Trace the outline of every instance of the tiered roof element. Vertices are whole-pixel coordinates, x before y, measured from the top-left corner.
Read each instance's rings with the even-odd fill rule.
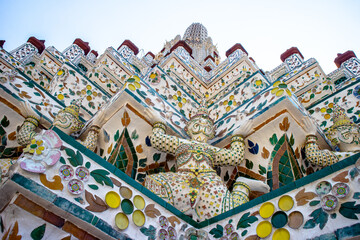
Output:
[[[345,53],[341,54],[339,53],[335,59],[334,62],[338,68],[341,67],[341,64],[350,59],[354,57],[355,59],[356,57],[356,56],[354,52],[350,50],[346,51]]]

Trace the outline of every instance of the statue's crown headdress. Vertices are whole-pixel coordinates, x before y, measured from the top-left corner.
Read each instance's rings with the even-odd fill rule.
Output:
[[[72,100],[69,106],[65,107],[66,108],[62,110],[65,112],[67,112],[71,114],[75,117],[77,118],[79,117],[79,113],[83,98],[80,98]]]
[[[191,116],[190,119],[191,120],[199,117],[203,117],[207,118],[213,123],[214,123],[213,119],[210,118],[209,113],[207,107],[206,107],[203,105],[201,105],[197,111],[196,114]]]
[[[333,124],[331,128],[335,128],[339,126],[356,126],[350,119],[346,114],[344,109],[336,105],[334,106],[333,115]]]
[[[70,105],[59,111],[59,113],[64,112],[68,113],[72,115],[76,121],[76,125],[75,125],[71,127],[75,130],[79,130],[83,128],[84,127],[84,123],[82,121],[79,117],[79,113],[83,98],[79,98],[71,101]]]
[[[336,105],[335,104],[333,111],[333,125],[326,130],[326,134],[327,136],[334,146],[336,146],[338,143],[338,137],[334,136],[338,131],[338,127],[344,126],[347,127],[357,127],[358,129],[358,125],[352,122],[351,120],[346,114],[344,109]]]

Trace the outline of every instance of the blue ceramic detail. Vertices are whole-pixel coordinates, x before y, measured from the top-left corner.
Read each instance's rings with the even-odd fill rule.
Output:
[[[89,223],[91,223],[94,216],[93,214],[86,210],[72,203],[64,198],[60,197],[57,197],[53,203],[58,207],[85,221]]]
[[[249,152],[255,155],[258,154],[259,150],[259,146],[256,142],[256,144],[251,141],[252,140],[248,140]]]
[[[12,176],[11,180],[15,182],[26,189],[27,189],[31,192],[50,202],[52,202],[55,200],[56,196],[56,194],[55,194],[46,188],[38,184],[32,180],[28,179],[17,173],[16,173]]]

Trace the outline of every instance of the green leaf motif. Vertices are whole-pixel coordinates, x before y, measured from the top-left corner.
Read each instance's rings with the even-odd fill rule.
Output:
[[[339,213],[346,218],[353,219],[358,219],[358,216],[355,214],[360,214],[360,204],[356,205],[355,206],[355,201],[351,202],[346,202],[342,204],[341,205],[340,210],[339,208]]]
[[[177,91],[177,87],[174,85],[170,85],[171,88],[175,91]]]
[[[9,126],[10,122],[7,118],[5,115],[1,121],[1,125],[5,128]]]
[[[60,161],[62,164],[66,164],[66,162],[64,158],[62,157],[60,157]]]
[[[253,162],[248,159],[244,159],[246,160],[246,168],[251,169],[253,168]]]
[[[78,165],[80,165],[80,167],[83,163],[83,157],[81,153],[77,150],[76,157],[78,161]]]
[[[30,88],[34,88],[34,84],[31,82],[24,82],[24,84],[28,86]]]
[[[249,230],[244,230],[241,234],[242,237],[246,235],[248,231]]]
[[[303,228],[306,229],[311,229],[315,227],[316,225],[314,221],[312,220],[314,219],[311,219],[309,220],[305,223]]]
[[[113,188],[113,184],[110,178],[106,176],[110,174],[109,172],[103,169],[95,169],[97,170],[93,170],[90,174],[95,180],[97,182],[102,185],[107,185]]]
[[[150,225],[149,228],[143,227],[141,227],[140,231],[146,236],[148,236],[148,240],[155,240],[156,236],[155,237],[156,233],[156,228],[154,226]]]
[[[249,216],[250,214],[250,212],[243,214],[239,221],[237,225],[237,229],[242,228],[246,228],[250,226],[250,225],[258,220],[258,218],[254,216]]]
[[[30,235],[33,240],[40,240],[44,237],[46,226],[46,224],[44,224],[34,229],[31,233],[31,235]]]
[[[136,177],[136,180],[140,182],[140,183],[144,182],[145,178],[146,178],[146,174],[138,173]]]
[[[221,238],[223,235],[223,227],[221,225],[217,224],[216,226],[217,227],[210,230],[212,231],[208,232],[212,235],[213,235],[214,238]]]
[[[135,140],[140,136],[138,135],[136,130],[134,130],[131,135],[131,137],[134,141]]]
[[[336,213],[333,213],[329,216],[333,219],[335,219],[337,215]]]
[[[85,166],[88,170],[91,166],[91,163],[90,162],[86,162]]]
[[[70,157],[68,159],[70,163],[73,167],[81,166],[83,163],[83,158],[80,152],[77,149],[76,155],[74,151],[75,150],[73,150],[69,148],[65,148],[65,150],[66,154]]]
[[[92,189],[94,190],[98,190],[100,188],[98,186],[93,184],[89,184],[88,186]]]
[[[321,127],[325,127],[327,125],[327,121],[323,121],[320,126]]]
[[[278,140],[276,134],[274,133],[270,139],[269,139],[271,144],[274,145],[278,142]]]
[[[355,192],[353,196],[354,199],[360,199],[360,192]]]
[[[266,172],[266,168],[264,167],[259,164],[259,174],[264,175]]]
[[[139,167],[146,167],[147,158],[142,158],[144,159],[140,159],[139,162]]]
[[[4,157],[12,157],[15,153],[16,155],[17,149],[17,148],[5,148],[1,155],[2,159]]]
[[[7,136],[3,136],[6,132],[2,126],[0,124],[0,136],[1,136],[5,137],[6,140],[6,137]],[[8,144],[4,144],[2,145],[6,145]]]
[[[293,146],[295,142],[293,134],[291,134],[290,141],[290,145]]]
[[[354,108],[355,107],[350,107],[352,108],[347,109],[347,113],[352,113]]]
[[[114,141],[117,141],[118,140],[120,135],[119,130],[117,130],[116,134],[114,136]]]
[[[182,109],[180,109],[180,113],[184,116],[186,116],[186,114],[184,110]]]
[[[358,172],[357,168],[352,168],[349,172],[349,173],[351,180],[354,180],[356,176],[360,175],[359,174],[359,170]]]
[[[315,201],[312,201],[308,204],[311,206],[315,206],[319,204],[321,202],[317,200],[313,200]]]
[[[328,218],[329,214],[323,211],[321,207],[312,212],[310,215],[312,218],[313,219],[309,219],[305,224],[303,228],[306,229],[314,228],[317,224],[319,224],[319,228],[322,230],[325,226],[328,220]]]
[[[155,153],[153,156],[153,160],[156,162],[160,159],[161,155],[161,153]]]

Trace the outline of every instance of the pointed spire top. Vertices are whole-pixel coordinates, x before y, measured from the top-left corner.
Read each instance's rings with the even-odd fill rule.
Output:
[[[192,23],[185,31],[183,39],[188,41],[190,42],[194,42],[201,43],[205,41],[208,36],[208,32],[206,28],[200,23]]]

